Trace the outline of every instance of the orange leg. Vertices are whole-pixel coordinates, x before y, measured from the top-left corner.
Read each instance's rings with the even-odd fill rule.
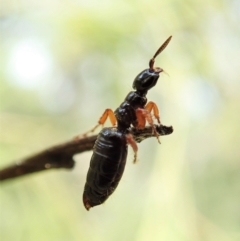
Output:
[[[146,125],[146,117],[149,113],[150,116],[150,113],[146,110],[141,108],[137,108],[139,109],[136,109],[137,124],[136,128],[141,129],[143,129]]]
[[[137,154],[138,148],[137,144],[134,139],[132,135],[133,134],[126,134],[126,139],[129,145],[131,145],[132,148],[134,152],[134,158],[133,163],[136,163],[137,159]]]
[[[145,107],[144,109],[138,108],[136,111],[136,112],[137,119],[138,125],[135,127],[141,129],[145,127],[146,123],[146,121],[148,122],[150,126],[152,126],[153,131],[158,140],[159,144],[160,143],[159,136],[154,125],[153,119],[151,113],[153,110],[153,114],[154,116],[157,120],[160,125],[160,122],[159,111],[157,105],[153,102],[149,102]]]
[[[100,118],[97,125],[95,126],[90,130],[84,133],[83,136],[85,136],[92,132],[93,132],[101,125],[103,126],[109,116],[110,123],[111,121],[112,126],[115,126],[117,122],[116,118],[113,111],[110,109],[106,109]]]
[[[147,103],[144,108],[145,109],[149,111],[150,114],[152,110],[153,112],[154,117],[157,119],[157,120],[160,125],[160,121],[159,110],[156,104],[157,103],[155,103],[151,101]]]
[[[105,121],[106,122],[108,116],[113,127],[114,126],[115,126],[117,122],[116,118],[113,111],[110,109],[106,109],[103,114],[100,118],[98,122],[98,125],[96,126],[103,125],[104,125]]]

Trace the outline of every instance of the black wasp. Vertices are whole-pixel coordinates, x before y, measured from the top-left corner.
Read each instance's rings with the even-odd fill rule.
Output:
[[[128,149],[128,144],[130,144],[135,154],[134,161],[136,161],[137,145],[133,137],[129,128],[132,126],[139,129],[145,128],[146,122],[151,125],[156,136],[158,139],[158,134],[153,123],[151,111],[159,124],[160,124],[160,119],[157,105],[151,101],[147,103],[146,95],[149,90],[156,85],[159,76],[163,69],[158,67],[154,67],[155,58],[164,50],[170,41],[172,36],[170,36],[159,48],[149,63],[149,68],[142,71],[133,81],[133,87],[134,91],[129,92],[125,99],[121,104],[114,112],[110,109],[106,109],[95,127],[90,131],[94,131],[99,125],[103,125],[108,117],[114,127],[103,128],[99,134],[95,143],[93,153],[91,159],[83,194],[83,202],[86,209],[88,210],[92,207],[102,204],[113,192],[116,188],[122,176],[125,167]]]

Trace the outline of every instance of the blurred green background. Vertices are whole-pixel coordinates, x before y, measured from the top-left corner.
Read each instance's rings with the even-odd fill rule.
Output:
[[[68,1],[2,0],[0,22],[1,37],[0,52],[0,82],[1,130],[0,167],[3,167],[41,150],[70,139],[95,125],[105,108],[115,109],[130,91],[134,77],[148,66],[148,62],[159,46],[172,34],[174,38],[156,61],[156,65],[161,67],[170,75],[162,74],[156,87],[148,92],[148,99],[156,102],[160,108],[162,124],[174,126],[174,134],[162,138],[160,146],[154,137],[139,144],[138,164],[132,165],[133,153],[130,147],[125,173],[116,191],[104,205],[96,207],[87,212],[82,205],[82,194],[91,152],[76,156],[76,166],[73,171],[55,170],[36,174],[2,183],[0,194],[0,240],[5,241],[70,241],[116,241],[120,240],[153,241],[234,241],[240,240],[240,57],[240,0],[185,1],[169,0],[128,1],[92,0],[87,1],[77,0]]]

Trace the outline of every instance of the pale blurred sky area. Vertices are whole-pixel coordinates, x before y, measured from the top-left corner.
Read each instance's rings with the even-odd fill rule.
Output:
[[[73,171],[57,170],[35,174],[2,183],[0,191],[0,240],[15,241],[19,240],[30,241],[119,241],[236,241],[240,240],[240,26],[240,0],[185,1],[171,0],[110,1],[56,0],[51,1],[21,0],[0,0],[0,168],[4,167],[51,146],[65,141],[92,128],[106,108],[116,109],[132,88],[132,83],[136,75],[146,68],[150,59],[162,43],[172,34],[172,39],[168,46],[156,59],[156,65],[164,69],[156,86],[150,90],[147,97],[159,106],[162,124],[174,126],[173,134],[161,138],[161,146],[154,137],[139,144],[138,163],[133,165],[133,153],[130,147],[125,172],[117,189],[105,203],[86,212],[82,203],[82,194],[91,155],[90,151],[75,157],[76,165]]]

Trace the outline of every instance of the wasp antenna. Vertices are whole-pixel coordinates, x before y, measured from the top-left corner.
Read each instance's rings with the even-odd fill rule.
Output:
[[[166,48],[170,41],[172,37],[171,35],[159,48],[154,55],[153,58],[154,59]]]
[[[150,69],[152,70],[154,69],[153,65],[154,67],[155,58],[166,48],[170,41],[172,37],[171,35],[159,48],[154,55],[152,59],[150,59],[149,64]]]

